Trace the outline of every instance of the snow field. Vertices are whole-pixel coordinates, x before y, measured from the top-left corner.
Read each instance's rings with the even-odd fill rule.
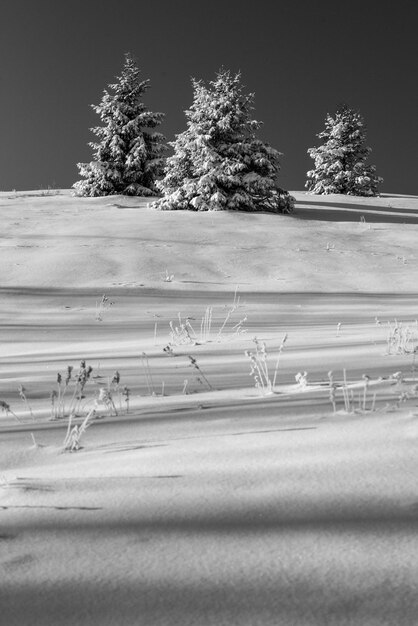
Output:
[[[417,203],[412,197],[365,199],[297,195],[296,218],[273,215],[157,213],[147,209],[146,202],[130,198],[75,199],[62,191],[55,196],[0,194],[3,235],[1,242],[0,393],[22,419],[23,425],[2,413],[0,429],[0,520],[2,621],[11,626],[111,624],[206,625],[413,625],[417,611],[417,474],[418,414],[412,353],[388,353],[388,324],[396,319],[415,334],[417,261],[415,254]],[[131,413],[96,420],[84,435],[79,453],[61,453],[67,420],[50,422],[48,400],[57,372],[84,359],[105,382],[117,369],[131,390]],[[276,392],[263,397],[255,387],[244,351],[253,349],[253,336],[266,343],[270,375],[285,332],[289,334],[280,359]],[[192,316],[197,327],[208,306],[213,306],[213,335],[201,345],[174,346],[174,358],[162,352],[170,338],[169,321]],[[233,319],[246,315],[246,334],[214,341],[238,283],[241,307]],[[358,410],[348,415],[339,387],[335,415],[329,397],[329,370],[340,385],[345,368]],[[157,391],[164,380],[165,396],[149,396],[140,353],[146,352]],[[194,357],[215,390],[198,384],[187,355]],[[18,396],[17,386],[23,383],[35,415],[34,423]],[[105,293],[115,303],[96,320],[96,303]],[[371,229],[353,218],[354,209],[376,217]],[[365,374],[370,375],[366,411],[362,410]],[[308,371],[306,389],[296,383],[295,374]],[[88,402],[98,384],[90,380],[85,389]],[[194,393],[181,394],[186,376]],[[374,412],[370,411],[374,391],[378,395]],[[164,282],[165,267],[174,278]],[[401,370],[405,381],[392,376]],[[408,390],[409,399],[398,400]]]

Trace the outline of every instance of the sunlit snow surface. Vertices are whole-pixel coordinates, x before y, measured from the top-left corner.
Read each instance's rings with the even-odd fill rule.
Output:
[[[9,626],[84,625],[272,625],[413,625],[417,622],[418,546],[418,397],[413,392],[415,373],[412,353],[388,354],[388,323],[410,328],[414,345],[418,312],[418,199],[390,195],[375,199],[297,194],[296,216],[152,211],[145,200],[122,198],[78,199],[63,191],[42,196],[40,192],[0,193],[0,400],[6,401],[22,423],[0,413],[0,565],[1,622]],[[131,392],[130,411],[95,420],[85,434],[79,453],[60,453],[67,423],[50,420],[50,393],[56,386],[56,376],[85,358],[96,377],[86,385],[84,409],[90,407],[95,390],[118,370]],[[245,350],[254,350],[254,336],[266,344],[270,376],[274,373],[279,347],[285,333],[289,333],[280,359],[275,393],[263,397],[255,388]],[[212,329],[206,341],[174,347],[174,357],[162,352],[170,340],[169,322],[189,317],[197,336],[207,307],[212,306]],[[328,371],[341,385],[344,367],[357,411],[347,415],[339,388],[335,415],[330,401]],[[147,377],[140,358],[144,351],[148,356],[155,396],[149,396]],[[194,356],[213,389],[199,382],[187,355]],[[105,293],[113,304],[97,320],[97,304]],[[239,305],[219,336],[227,311],[235,298]],[[17,393],[23,383],[35,419]],[[306,389],[296,385],[295,374],[308,371]],[[234,335],[233,325],[244,318],[245,334]],[[371,376],[365,406],[363,373]],[[392,375],[401,370],[407,382],[399,383]],[[410,397],[395,407],[406,390]],[[189,393],[182,395],[185,379]]]

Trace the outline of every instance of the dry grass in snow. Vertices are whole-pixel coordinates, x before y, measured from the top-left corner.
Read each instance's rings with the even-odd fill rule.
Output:
[[[416,622],[418,471],[417,278],[418,199],[402,196],[369,199],[297,194],[296,216],[151,211],[144,200],[133,198],[72,198],[67,191],[49,195],[29,193],[0,193],[2,236],[0,243],[0,521],[2,621],[9,626],[84,625],[180,625],[412,625]]]

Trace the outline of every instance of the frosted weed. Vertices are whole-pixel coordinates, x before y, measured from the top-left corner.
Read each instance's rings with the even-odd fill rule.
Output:
[[[165,275],[161,275],[163,281],[166,282],[172,282],[174,279],[174,274],[171,274],[169,273],[167,267],[165,270]]]
[[[64,450],[72,452],[78,451],[82,447],[80,442],[81,438],[91,423],[92,412],[88,414],[80,425],[74,425],[71,429],[71,417],[69,421],[69,425],[63,446]]]
[[[18,416],[14,413],[10,407],[10,406],[6,401],[0,400],[0,410],[6,414],[6,416],[11,415],[20,423],[20,420]]]
[[[190,362],[190,366],[194,368],[194,369],[197,373],[197,381],[201,384],[205,383],[210,391],[214,389],[203,372],[198,364],[196,359],[190,355],[188,355],[188,358]],[[184,392],[187,385],[186,384],[184,388]]]
[[[25,405],[31,416],[32,420],[34,420],[34,417],[32,409],[27,399],[26,393],[26,389],[21,383],[18,388],[19,396],[22,401]]]
[[[190,317],[183,318],[178,312],[178,326],[171,321],[170,324],[170,342],[172,346],[187,344],[193,345],[206,343],[210,341],[219,341],[233,339],[247,332],[244,325],[247,320],[247,316],[233,320],[233,316],[236,311],[243,306],[240,301],[240,297],[237,292],[238,286],[234,293],[234,298],[232,303],[226,306],[226,313],[224,319],[217,323],[215,322],[214,313],[214,307],[211,305],[207,306],[200,322],[199,332],[196,331],[192,324],[194,318]]]
[[[144,374],[149,395],[154,396],[156,395],[152,373],[149,364],[149,360],[148,355],[143,351],[140,358],[141,359],[141,363]]]
[[[269,376],[266,346],[264,342],[261,342],[254,336],[253,341],[255,345],[255,351],[245,351],[245,355],[249,358],[251,366],[250,374],[254,379],[256,389],[257,389],[264,395],[272,393],[273,386]]]
[[[110,301],[109,297],[105,294],[103,294],[101,300],[97,302],[96,303],[96,317],[95,317],[97,321],[103,321],[103,316],[106,310],[107,311],[112,305],[113,307],[114,302]]]
[[[387,342],[387,354],[413,354],[418,340],[417,328],[414,329],[411,325],[405,325],[401,322],[399,322],[395,319],[393,324],[387,322],[388,329]]]
[[[307,370],[303,372],[298,372],[295,376],[296,381],[302,390],[306,389],[308,384],[308,379],[307,381],[308,374]]]

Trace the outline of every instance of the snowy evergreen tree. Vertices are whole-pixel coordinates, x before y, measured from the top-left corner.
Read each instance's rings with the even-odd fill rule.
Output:
[[[365,163],[372,149],[365,146],[366,132],[363,119],[359,113],[352,110],[346,105],[341,105],[337,110],[333,118],[329,113],[325,122],[325,130],[316,136],[325,142],[320,146],[308,149],[308,153],[315,163],[315,169],[308,171],[306,186],[310,191],[316,194],[343,194],[361,196],[377,196],[377,187],[384,180],[376,175],[376,169],[374,165],[367,166]]]
[[[89,163],[78,163],[79,173],[84,178],[73,185],[78,196],[101,196],[115,194],[122,194],[138,196],[149,196],[158,194],[155,184],[156,178],[163,173],[166,148],[163,135],[151,130],[159,125],[164,117],[164,113],[151,113],[141,101],[143,95],[149,87],[149,80],[139,80],[140,71],[131,54],[126,54],[123,70],[115,83],[109,85],[109,89],[105,90],[100,104],[91,106],[100,117],[102,125],[91,129],[99,141],[89,143],[93,150],[94,160]]]
[[[170,144],[174,149],[174,155],[167,159],[165,177],[156,184],[164,196],[153,205],[157,208],[164,210],[186,209],[195,210],[228,210],[288,212],[292,211],[294,199],[277,185],[277,175],[280,168],[279,161],[280,153],[256,137],[256,132],[262,125],[251,117],[254,94],[243,94],[240,74],[233,75],[228,71],[222,69],[208,86],[201,81],[193,80],[194,102],[186,112],[187,129]]]

